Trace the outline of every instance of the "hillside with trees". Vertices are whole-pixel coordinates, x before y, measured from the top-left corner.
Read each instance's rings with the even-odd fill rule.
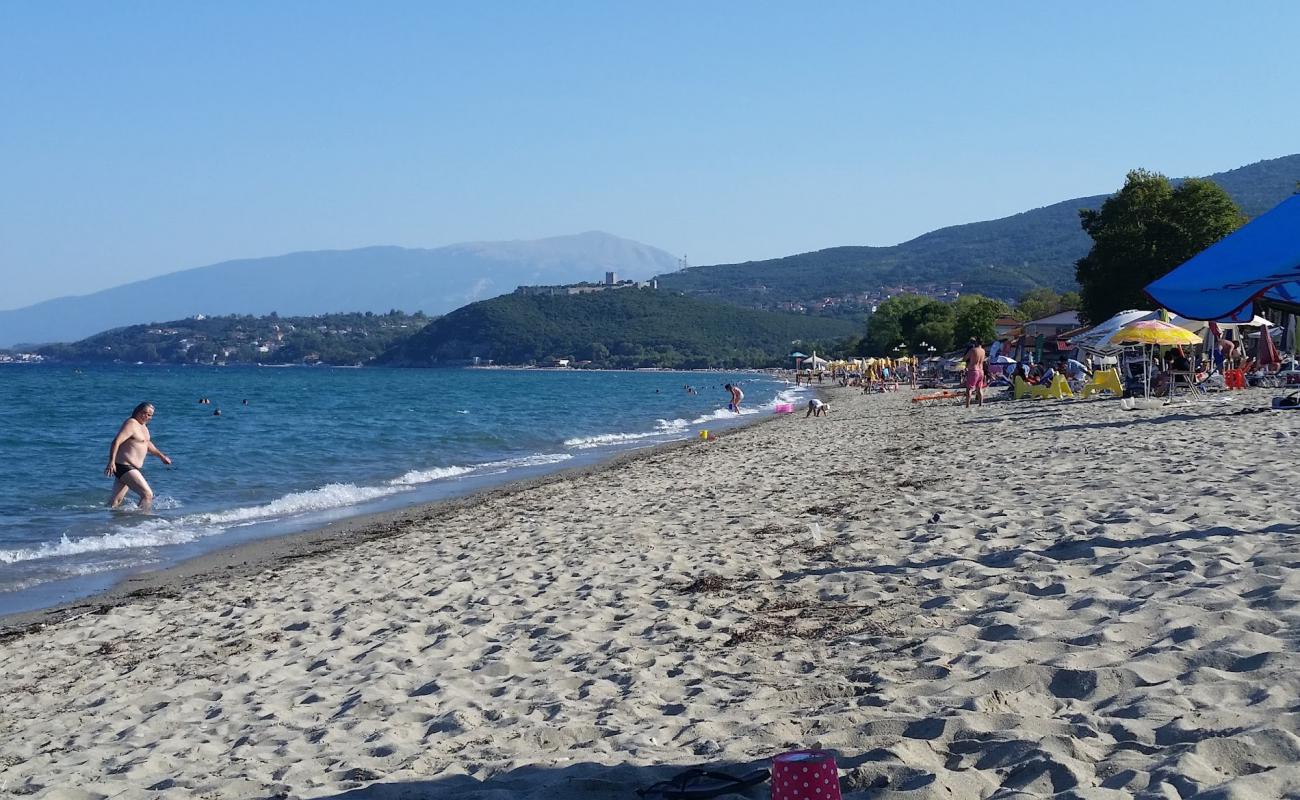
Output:
[[[1044,287],[1060,292],[1076,290],[1075,263],[1087,254],[1093,243],[1080,224],[1080,210],[1099,210],[1107,194],[1073,199],[1001,219],[943,228],[891,247],[847,246],[763,261],[697,267],[658,276],[659,287],[748,307],[773,308],[792,303],[811,305],[826,297],[847,297],[880,287],[911,287],[960,283],[962,294],[974,293],[1005,300],[1017,298],[1033,288]],[[1223,188],[1247,217],[1257,217],[1296,191],[1300,175],[1300,155],[1291,155],[1212,175],[1206,179]]]
[[[788,354],[794,349],[826,351],[849,337],[861,334],[861,322],[750,310],[651,289],[626,289],[579,295],[551,296],[512,294],[468,305],[439,319],[377,360],[381,363],[408,366],[460,365],[473,359],[500,364],[544,364],[564,359],[605,368],[732,368],[789,365]]]
[[[398,341],[415,333],[431,320],[423,314],[408,314],[394,310],[385,314],[353,313],[282,317],[274,313],[267,316],[236,316],[198,317],[162,323],[129,326],[106,331],[71,344],[46,345],[36,351],[49,360],[84,363],[107,362],[186,364],[306,364],[351,365],[368,363]]]

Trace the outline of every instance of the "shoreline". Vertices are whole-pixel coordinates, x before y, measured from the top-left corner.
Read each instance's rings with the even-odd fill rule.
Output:
[[[29,539],[18,538],[17,550],[6,564],[4,594],[0,594],[0,633],[43,616],[43,611],[90,603],[101,596],[114,596],[155,578],[154,574],[183,564],[247,544],[253,558],[260,558],[266,542],[312,533],[321,528],[337,529],[341,521],[375,519],[382,522],[396,512],[467,496],[555,472],[586,468],[646,447],[692,436],[699,428],[721,429],[751,424],[771,409],[751,406],[740,419],[713,419],[713,408],[704,400],[701,405],[656,411],[674,425],[651,424],[656,414],[622,415],[591,424],[570,426],[572,439],[535,442],[533,447],[493,457],[491,444],[482,454],[421,459],[420,454],[383,463],[418,465],[404,475],[401,470],[318,479],[308,472],[316,454],[304,452],[288,467],[302,473],[292,481],[280,481],[284,488],[243,498],[230,491],[209,496],[206,490],[175,495],[198,510],[160,511],[142,537],[136,538],[133,517],[100,521],[94,499],[78,507],[77,515],[53,518],[59,525],[33,522]],[[787,388],[778,377],[751,371],[746,374],[776,394]],[[104,555],[97,554],[99,532],[105,531]],[[453,466],[425,472],[422,463]],[[212,528],[204,529],[213,514],[219,518]],[[237,516],[248,509],[253,515]]]
[[[459,513],[480,502],[507,497],[555,483],[586,478],[629,462],[698,444],[691,438],[615,453],[593,463],[566,467],[534,477],[520,478],[465,494],[391,510],[362,513],[302,531],[234,544],[163,567],[130,574],[108,589],[39,609],[0,615],[0,644],[86,614],[98,613],[155,596],[176,596],[178,588],[223,578],[248,577],[293,561],[332,553],[407,534],[415,524],[431,522],[438,516]],[[748,428],[773,421],[779,415],[765,414],[752,419],[744,419],[709,436],[719,440]]]
[[[1126,412],[1115,400],[912,404],[907,392],[872,395],[825,386],[832,414],[763,416],[708,443],[680,442],[376,522],[361,548],[334,545],[214,574],[13,636],[0,647],[0,688],[10,703],[0,721],[0,788],[39,798],[166,796],[322,798],[370,797],[621,800],[692,765],[741,772],[787,750],[820,747],[836,754],[845,800],[980,800],[991,796],[1121,798],[1179,796],[1280,798],[1300,796],[1300,517],[1300,466],[1286,456],[1300,443],[1300,414],[1243,412],[1267,403],[1268,392],[1233,393],[1221,401]]]

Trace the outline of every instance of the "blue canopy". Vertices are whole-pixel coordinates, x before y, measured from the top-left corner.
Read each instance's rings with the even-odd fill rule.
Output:
[[[1185,317],[1201,320],[1215,320],[1227,317],[1239,321],[1251,318],[1251,302],[1260,299],[1300,307],[1300,196],[1296,194],[1145,287],[1146,293],[1161,306]]]

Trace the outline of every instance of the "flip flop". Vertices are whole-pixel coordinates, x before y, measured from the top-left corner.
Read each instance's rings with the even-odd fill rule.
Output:
[[[766,769],[759,769],[740,777],[733,776],[728,774],[696,768],[684,772],[668,780],[658,782],[646,788],[637,790],[637,794],[645,800],[707,800],[727,794],[740,792],[758,785],[769,779],[771,773]]]

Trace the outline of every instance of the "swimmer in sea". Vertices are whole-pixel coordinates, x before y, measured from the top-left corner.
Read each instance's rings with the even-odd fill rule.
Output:
[[[124,422],[111,444],[105,474],[115,479],[109,502],[109,508],[118,508],[128,491],[134,491],[139,497],[139,509],[150,510],[154,494],[141,471],[146,456],[151,453],[168,465],[172,463],[170,458],[157,448],[152,442],[147,425],[154,415],[154,405],[146,402],[138,405]]]

